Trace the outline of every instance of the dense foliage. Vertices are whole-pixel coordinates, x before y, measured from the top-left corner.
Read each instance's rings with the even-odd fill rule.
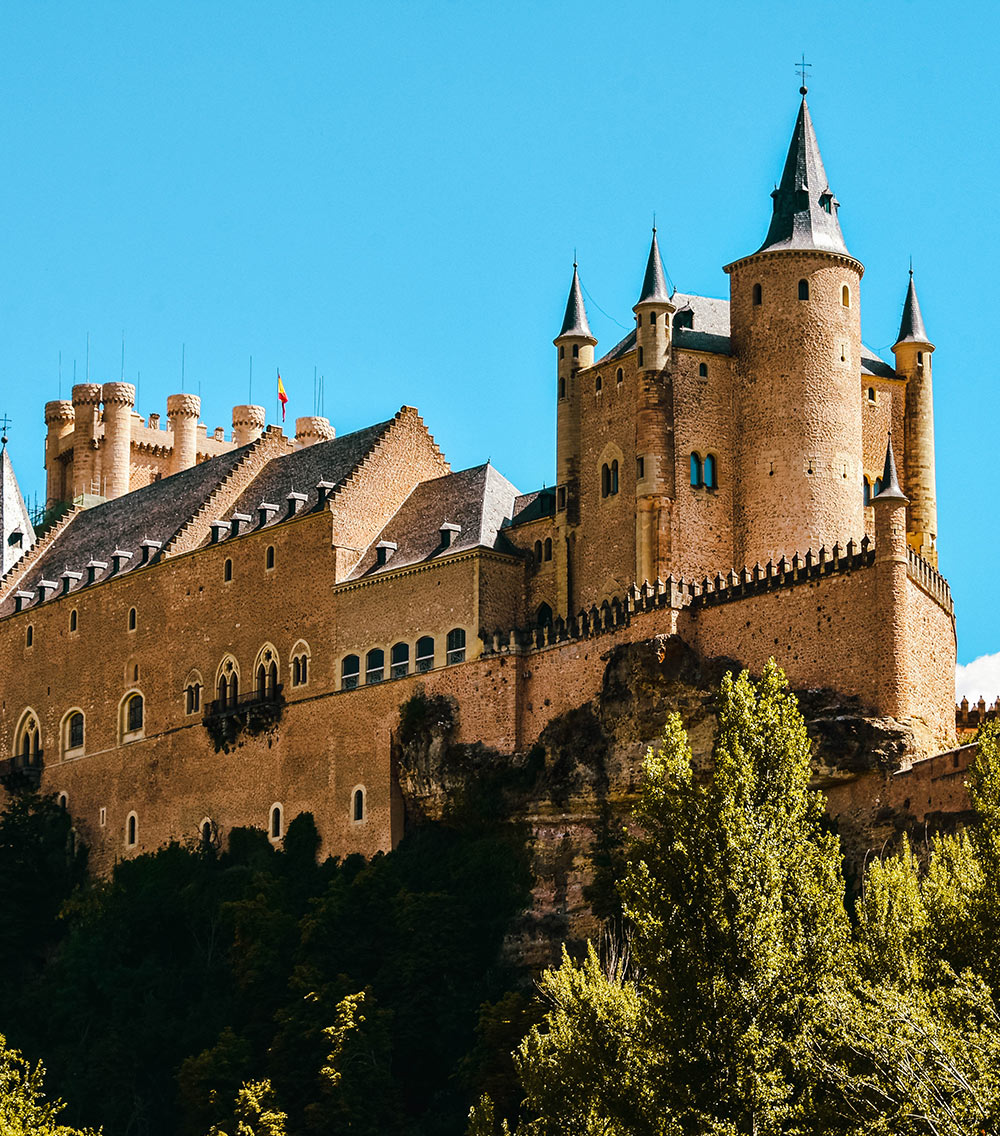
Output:
[[[508,993],[511,976],[498,969],[499,943],[512,918],[526,905],[530,881],[522,838],[509,825],[426,825],[389,855],[316,863],[317,832],[307,813],[291,823],[280,851],[256,830],[235,830],[225,852],[176,846],[118,864],[109,882],[84,882],[79,857],[69,851],[69,820],[53,801],[28,794],[19,798],[0,820],[0,890],[6,915],[0,936],[0,1020],[9,1037],[26,1053],[43,1055],[71,1122],[102,1125],[107,1136],[202,1136],[206,1133],[351,1133],[414,1136],[461,1131],[470,1102],[491,1081],[492,1059],[475,1060],[479,1018]]]
[[[857,905],[847,903],[837,840],[823,824],[821,796],[809,790],[809,741],[794,699],[773,664],[756,686],[745,673],[722,683],[713,775],[704,785],[694,779],[690,752],[679,719],[670,721],[662,748],[648,755],[638,825],[626,848],[628,864],[621,889],[632,939],[604,963],[593,947],[579,965],[567,957],[540,982],[548,1013],[524,1038],[515,1055],[525,1101],[519,1136],[751,1136],[896,1136],[966,1136],[1000,1130],[1000,933],[1000,732],[992,725],[983,734],[969,789],[980,823],[966,834],[935,838],[922,868],[908,846],[868,868]],[[470,1115],[470,1136],[495,1136],[501,1110],[486,1096]]]

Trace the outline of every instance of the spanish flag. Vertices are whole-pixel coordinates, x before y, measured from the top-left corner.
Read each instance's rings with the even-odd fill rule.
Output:
[[[280,368],[277,375],[277,392],[278,398],[281,404],[282,420],[284,423],[285,419],[286,406],[288,399],[280,374]]]

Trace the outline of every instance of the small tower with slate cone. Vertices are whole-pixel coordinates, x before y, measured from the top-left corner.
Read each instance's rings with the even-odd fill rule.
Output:
[[[898,338],[893,348],[897,374],[906,379],[905,408],[904,482],[910,503],[907,519],[907,539],[911,549],[936,568],[938,563],[934,427],[931,356],[935,349],[930,342],[924,325],[911,269]]]
[[[895,718],[908,718],[912,713],[911,699],[913,688],[910,655],[908,651],[907,592],[907,498],[899,485],[890,433],[887,444],[881,490],[873,499],[875,515],[875,584],[878,625],[872,629],[872,641],[876,654],[876,683],[880,696],[879,705],[881,712]]]

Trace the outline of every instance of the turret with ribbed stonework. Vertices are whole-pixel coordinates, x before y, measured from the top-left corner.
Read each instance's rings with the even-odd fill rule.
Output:
[[[910,500],[907,522],[907,542],[913,550],[937,568],[938,560],[937,545],[936,483],[931,355],[935,349],[926,332],[911,270],[897,340],[893,348],[897,373],[906,380],[905,409],[904,485]]]
[[[672,389],[669,371],[671,344],[671,318],[676,309],[671,300],[654,227],[639,299],[633,307],[636,319],[637,402],[636,409],[636,582],[652,581],[670,574],[672,504],[675,494],[675,472]]]
[[[801,548],[842,545],[864,532],[862,406],[859,396],[861,343],[859,291],[863,266],[849,254],[838,220],[839,203],[829,184],[803,88],[802,97],[779,184],[772,194],[772,212],[766,237],[756,252],[725,267],[730,276],[736,454],[733,473],[735,565],[792,557]]]

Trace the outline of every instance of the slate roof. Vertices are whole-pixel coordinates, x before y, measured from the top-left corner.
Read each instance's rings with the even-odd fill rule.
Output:
[[[545,517],[555,516],[556,494],[554,488],[544,488],[527,494],[520,495],[515,499],[510,525],[514,526]]]
[[[278,511],[271,523],[278,523],[285,518],[286,498],[290,492],[299,492],[308,496],[302,511],[307,511],[318,504],[317,482],[324,481],[337,485],[355,469],[392,424],[393,419],[323,442],[319,442],[304,448],[275,458],[267,464],[239,498],[234,507],[221,519],[227,519],[233,512],[254,515],[262,501],[277,505]]]
[[[904,503],[908,500],[900,487],[897,476],[895,460],[892,445],[890,432],[888,438],[882,481],[882,487],[874,500],[898,500]]]
[[[730,354],[729,300],[675,292],[669,301],[677,308],[672,319],[674,334],[674,341],[678,347],[718,354]],[[633,351],[636,345],[636,333],[633,328],[621,341],[599,360],[598,364],[611,362]]]
[[[649,254],[640,296],[636,305],[646,302],[664,302],[670,299],[658,246],[655,226],[654,226]]]
[[[120,497],[84,510],[73,518],[23,580],[19,589],[35,590],[40,579],[58,581],[64,570],[84,572],[90,559],[106,562],[110,566],[96,577],[104,580],[112,571],[112,555],[116,548],[131,552],[133,557],[122,566],[122,575],[133,569],[140,563],[140,543],[146,538],[166,544],[200,507],[216,486],[230,473],[246,454],[248,447],[240,447]],[[0,608],[0,614],[7,614],[15,608],[13,598],[9,597]]]
[[[880,358],[872,349],[862,343],[861,370],[863,375],[887,378],[899,378],[894,367]]]
[[[830,189],[803,88],[803,95],[780,182],[772,194],[773,212],[769,228],[763,244],[757,251],[791,249],[816,249],[849,255],[838,221],[839,204]]]
[[[899,333],[896,341],[897,345],[902,342],[914,342],[926,344],[930,344],[923,321],[913,279],[913,273],[911,268],[908,288],[904,304]]]
[[[354,580],[392,571],[399,568],[428,561],[438,556],[478,548],[485,548],[512,553],[517,551],[501,531],[513,514],[514,504],[519,495],[517,489],[488,462],[479,466],[420,483],[370,546],[349,578]],[[397,547],[384,566],[378,565],[376,547],[380,540],[395,543]],[[445,523],[458,524],[462,528],[448,548],[442,543],[440,528]]]
[[[577,266],[574,262],[573,275],[562,326],[557,339],[565,335],[580,336],[594,339],[589,324],[584,303]]]

